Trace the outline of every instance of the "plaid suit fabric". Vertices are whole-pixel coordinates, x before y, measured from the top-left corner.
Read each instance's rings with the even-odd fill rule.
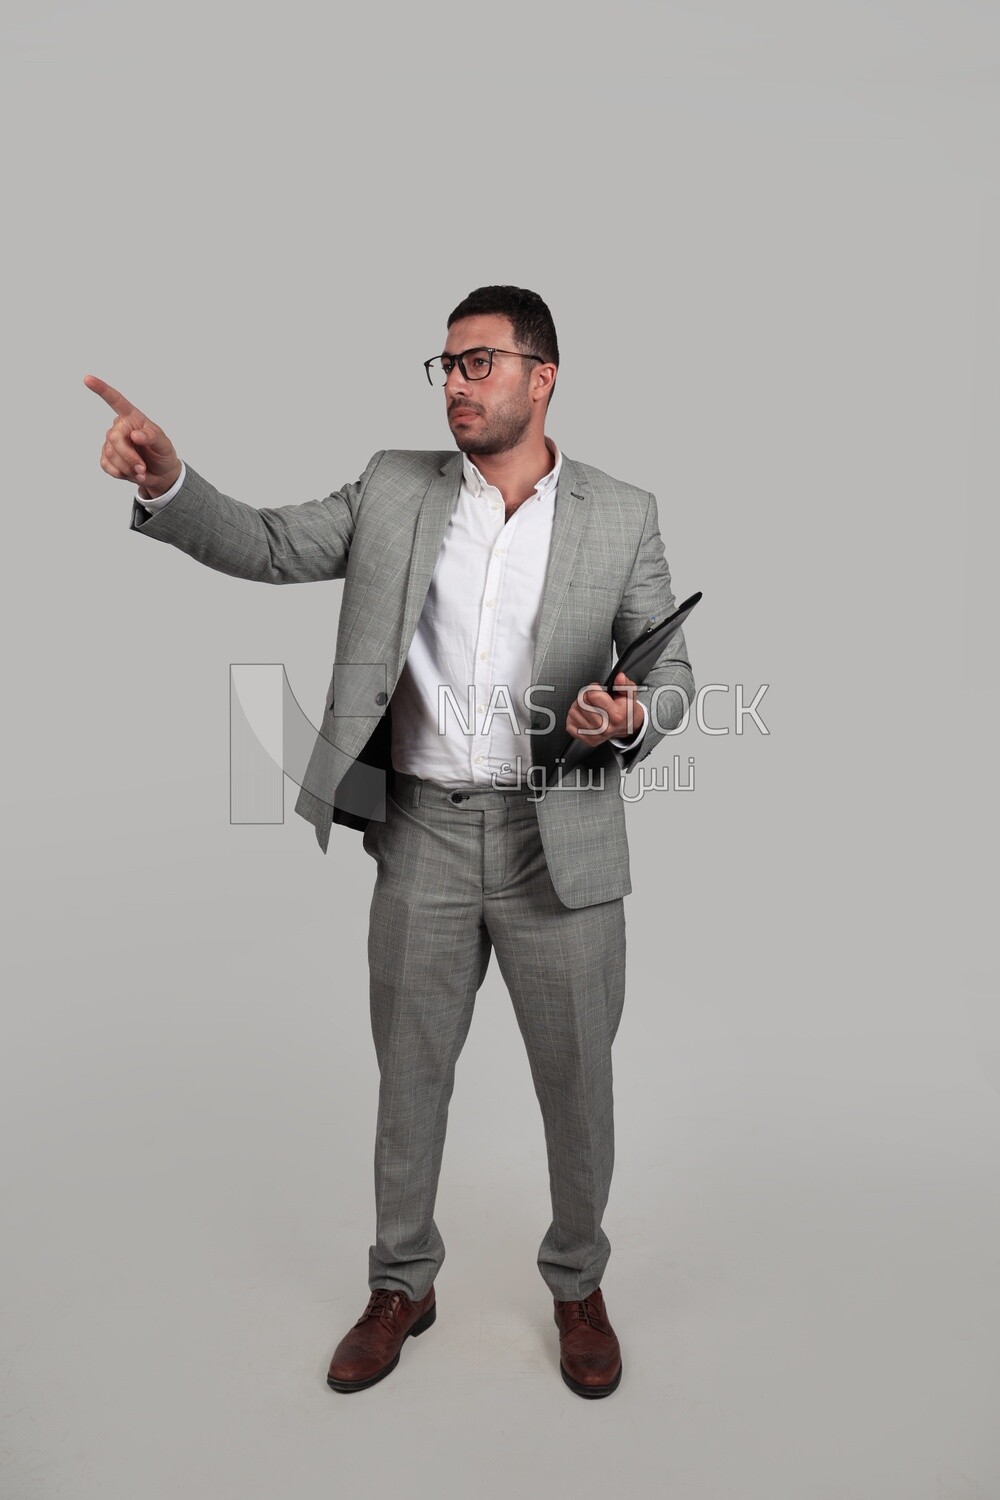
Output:
[[[344,579],[334,669],[314,747],[305,765],[286,767],[301,785],[294,810],[313,824],[320,847],[326,853],[339,800],[353,781],[362,783],[363,816],[335,818],[363,828],[384,789],[389,737],[384,735],[371,765],[361,756],[379,738],[461,486],[461,452],[386,450],[374,454],[360,478],[318,501],[258,508],[223,494],[187,462],[185,482],[169,504],[152,516],[134,501],[131,529],[179,548],[203,564],[241,578],[275,584]],[[562,746],[566,716],[579,688],[609,672],[614,654],[641,632],[649,618],[663,618],[676,607],[653,495],[564,455],[557,487],[551,544],[536,635],[532,679],[536,686],[532,764],[549,765]],[[626,822],[617,759],[606,750],[599,786],[553,789],[538,805],[539,826],[553,882],[564,905],[581,908],[631,892]],[[673,635],[647,679],[647,689],[678,687],[692,697],[694,684],[682,630]],[[621,771],[641,762],[681,718],[682,701],[670,692],[638,747],[622,754]]]
[[[378,864],[368,939],[371,1021],[381,1078],[375,1148],[376,1239],[369,1252],[369,1286],[391,1286],[416,1299],[426,1294],[446,1255],[434,1210],[456,1066],[493,950],[511,997],[541,1110],[548,1159],[552,1217],[538,1250],[537,1267],[553,1295],[563,1301],[585,1296],[600,1284],[611,1246],[602,1225],[614,1164],[612,1044],[622,1015],[625,990],[625,924],[622,898],[576,910],[563,905],[553,887],[538,826],[536,805],[525,792],[465,787],[466,800],[454,802],[454,789],[399,775],[389,795],[386,820],[370,822],[363,844]]]
[[[443,1262],[444,1246],[433,1215],[455,1069],[491,953],[494,949],[524,1039],[546,1134],[553,1217],[538,1250],[539,1271],[558,1300],[583,1298],[600,1283],[611,1248],[602,1225],[614,1160],[611,1048],[622,1014],[625,984],[624,896],[632,890],[620,773],[645,758],[682,716],[682,700],[673,692],[635,750],[605,756],[598,786],[549,789],[538,802],[525,793],[468,788],[468,801],[451,803],[449,789],[391,773],[391,696],[406,658],[462,479],[462,453],[386,450],[374,454],[360,478],[318,501],[258,508],[225,495],[188,464],[184,483],[168,505],[152,516],[135,500],[130,526],[234,577],[275,584],[344,579],[334,669],[316,741],[304,767],[285,765],[300,785],[295,811],[312,823],[325,853],[334,820],[364,829],[364,848],[378,863],[369,927],[371,1019],[381,1077],[375,1158],[376,1239],[369,1252],[369,1281],[422,1296]],[[544,688],[533,723],[532,766],[550,765],[564,741],[566,715],[580,686],[605,677],[617,650],[675,607],[654,496],[563,454],[532,668],[532,683]],[[647,688],[695,689],[682,631],[676,632],[647,679]],[[379,804],[379,815],[347,806],[353,796]]]

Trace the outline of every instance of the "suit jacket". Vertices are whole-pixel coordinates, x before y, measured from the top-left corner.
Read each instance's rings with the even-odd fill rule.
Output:
[[[457,501],[463,470],[462,452],[383,450],[373,456],[360,478],[321,500],[259,509],[223,494],[187,463],[185,482],[167,506],[152,515],[135,499],[130,528],[179,548],[202,563],[236,577],[277,584],[344,578],[334,665],[319,733],[294,808],[312,824],[325,854],[333,822],[361,829],[384,814],[386,789],[391,796],[391,699],[419,619],[445,530]],[[565,719],[581,686],[606,676],[618,652],[642,630],[651,616],[660,619],[676,608],[653,496],[563,455],[533,661],[532,764],[550,770],[566,738]],[[547,863],[558,897],[571,908],[622,897],[632,891],[621,774],[646,756],[681,716],[682,700],[672,692],[662,696],[657,715],[634,751],[620,751],[605,741],[586,763],[593,776],[568,774],[564,786],[552,785],[535,803]],[[694,683],[682,631],[672,637],[646,680],[649,689],[673,683],[693,697]]]

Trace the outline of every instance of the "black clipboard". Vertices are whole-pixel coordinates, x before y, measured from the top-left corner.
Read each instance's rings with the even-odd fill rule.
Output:
[[[657,623],[652,623],[623,650],[603,684],[606,691],[611,692],[617,673],[623,672],[636,683],[641,684],[658,659],[667,641],[680,629],[695,606],[703,596],[699,590],[682,603],[674,613]],[[607,746],[608,741],[591,744],[573,735],[568,735],[564,746],[556,762],[564,772],[577,766],[588,755]]]

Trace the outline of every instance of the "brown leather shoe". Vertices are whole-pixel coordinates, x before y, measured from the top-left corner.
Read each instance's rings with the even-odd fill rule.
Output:
[[[417,1336],[431,1326],[436,1317],[436,1299],[433,1285],[420,1301],[414,1301],[398,1290],[382,1288],[372,1291],[368,1305],[358,1321],[336,1347],[326,1381],[333,1389],[343,1392],[356,1391],[372,1385],[388,1375],[398,1363],[403,1342],[411,1335]]]
[[[603,1397],[613,1392],[621,1382],[622,1364],[618,1340],[608,1319],[601,1290],[597,1288],[584,1299],[562,1301],[554,1298],[555,1320],[560,1331],[561,1373],[566,1384],[578,1395],[589,1398]]]

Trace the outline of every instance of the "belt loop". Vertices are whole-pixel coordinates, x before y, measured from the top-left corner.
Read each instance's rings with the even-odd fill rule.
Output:
[[[413,806],[420,806],[420,797],[421,789],[423,784],[421,780],[417,779],[413,787]]]

